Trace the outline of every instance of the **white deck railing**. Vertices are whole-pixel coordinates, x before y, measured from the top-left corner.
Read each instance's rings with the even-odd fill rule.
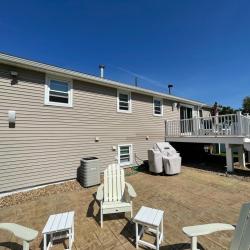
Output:
[[[224,115],[205,117],[200,118],[196,117],[191,119],[173,120],[165,121],[165,125],[166,137],[194,136],[241,136],[250,137],[250,117],[244,116],[239,112],[236,114]]]

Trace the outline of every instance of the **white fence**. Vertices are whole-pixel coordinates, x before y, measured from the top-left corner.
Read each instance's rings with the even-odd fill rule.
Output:
[[[224,115],[205,117],[197,117],[190,119],[175,120],[165,121],[165,126],[166,136],[169,137],[192,136],[241,136],[250,137],[250,117],[244,116],[239,113],[236,114]]]

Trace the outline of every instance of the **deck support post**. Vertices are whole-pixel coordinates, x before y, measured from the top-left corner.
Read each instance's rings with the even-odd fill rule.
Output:
[[[221,145],[222,144],[218,143],[218,154],[221,154]]]
[[[248,161],[249,163],[250,161],[250,151],[247,151]]]
[[[238,148],[238,158],[239,164],[245,168],[246,167],[245,156],[244,148],[241,144]]]
[[[225,144],[226,148],[226,162],[227,172],[229,172],[229,173],[234,171],[233,158],[232,149],[232,145],[230,144]]]

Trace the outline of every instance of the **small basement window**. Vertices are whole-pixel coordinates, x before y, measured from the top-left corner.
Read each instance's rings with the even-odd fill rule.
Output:
[[[162,116],[163,114],[163,103],[162,99],[160,99],[154,98],[153,101],[153,114],[156,116]]]
[[[132,159],[132,145],[130,144],[128,145],[119,145],[118,148],[118,162],[120,166],[125,166],[131,164],[132,164],[133,160]]]
[[[45,88],[45,104],[49,105],[62,106],[68,107],[72,107],[72,82],[67,80],[57,79],[51,78],[47,78],[47,82]]]
[[[117,111],[120,112],[125,112],[130,113],[131,111],[131,94],[130,92],[122,91],[117,91]]]

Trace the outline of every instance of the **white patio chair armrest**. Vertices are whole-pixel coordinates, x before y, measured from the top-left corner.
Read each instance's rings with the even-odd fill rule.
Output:
[[[104,198],[104,185],[102,184],[98,187],[97,191],[96,198],[98,201],[102,201]]]
[[[191,226],[185,227],[182,229],[185,234],[189,237],[195,237],[209,234],[220,231],[231,230],[235,230],[235,228],[234,226],[230,224],[216,223],[211,223],[213,224],[208,224]]]
[[[134,189],[130,183],[125,182],[126,188],[128,193],[130,197],[135,198],[137,195]]]
[[[0,229],[9,231],[9,232],[14,234],[17,237],[23,240],[28,242],[32,241],[37,237],[38,233],[39,232],[33,229],[29,228],[28,228],[18,224],[12,223],[0,223]]]

